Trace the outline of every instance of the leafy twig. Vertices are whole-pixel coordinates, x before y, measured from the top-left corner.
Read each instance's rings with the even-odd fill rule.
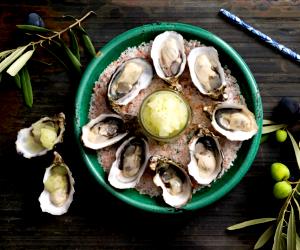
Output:
[[[227,228],[229,230],[234,230],[243,228],[263,223],[270,222],[275,223],[268,227],[266,231],[260,236],[253,249],[258,249],[265,245],[274,233],[274,240],[272,250],[278,250],[283,249],[296,250],[300,249],[300,242],[299,237],[297,233],[296,226],[296,218],[300,219],[300,207],[298,199],[299,197],[300,179],[295,182],[288,181],[291,185],[295,185],[292,190],[290,194],[286,199],[283,205],[278,214],[277,218],[263,218],[247,221],[233,225]],[[270,133],[280,129],[288,127],[286,124],[276,124],[275,122],[268,120],[264,121],[264,126],[263,133]],[[297,161],[298,166],[300,170],[300,150],[292,134],[287,130],[287,132],[291,140]],[[297,215],[295,214],[294,209],[298,211]]]
[[[72,69],[79,74],[81,73],[80,52],[76,36],[72,29],[76,27],[82,32],[81,37],[82,35],[83,45],[89,54],[96,57],[95,49],[89,37],[84,29],[82,28],[81,23],[92,14],[95,14],[92,10],[79,19],[73,17],[74,23],[59,31],[56,31],[41,27],[30,25],[17,25],[17,28],[41,38],[40,40],[30,42],[26,45],[13,49],[0,52],[0,74],[7,68],[8,68],[6,72],[13,77],[18,87],[22,89],[25,102],[30,108],[33,103],[33,98],[30,78],[28,70],[24,67],[32,56],[34,51],[36,50],[36,46],[38,46],[49,51],[52,56],[64,65],[66,69]],[[61,53],[56,54],[50,49],[45,46],[54,45],[53,44],[63,51],[71,67],[68,67],[67,65],[61,57]],[[71,45],[71,49],[68,47],[62,38],[62,34],[69,32],[70,41]],[[51,35],[47,36],[47,33],[52,33]],[[32,49],[27,51],[30,46]],[[18,74],[19,70],[21,74]]]

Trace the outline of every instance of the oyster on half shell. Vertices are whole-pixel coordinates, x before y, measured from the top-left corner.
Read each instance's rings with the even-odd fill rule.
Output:
[[[121,116],[114,114],[102,114],[97,117],[82,127],[82,134],[81,138],[85,146],[89,148],[97,150],[111,145],[119,141],[125,137],[128,133],[123,120]]]
[[[176,208],[180,208],[184,206],[191,199],[192,195],[192,188],[191,181],[187,173],[179,163],[176,163],[169,159],[161,156],[152,156],[150,159],[150,168],[155,171],[155,175],[153,179],[154,184],[162,189],[164,201],[169,205]]]
[[[198,183],[203,185],[207,185],[217,178],[222,169],[223,158],[223,154],[217,138],[214,134],[209,131],[205,129],[200,129],[199,133],[192,138],[189,144],[189,148],[191,161],[188,165],[188,172]]]
[[[220,103],[215,106],[212,115],[212,121],[211,123],[215,130],[226,137],[228,139],[232,141],[242,141],[247,140],[254,136],[257,133],[258,129],[255,118],[254,114],[250,111],[249,111],[247,107],[243,105],[230,103]]]
[[[43,212],[47,212],[53,215],[61,215],[67,212],[69,207],[73,200],[73,195],[75,191],[74,188],[74,184],[75,182],[72,176],[72,174],[68,167],[64,162],[61,156],[57,152],[53,152],[55,157],[53,162],[51,166],[46,169],[43,180],[44,185],[44,189],[39,198],[40,206]]]
[[[185,68],[186,62],[186,58],[183,37],[179,34],[173,31],[167,31],[160,34],[154,39],[151,50],[151,56],[157,75],[172,85],[176,86],[178,77],[182,74]]]
[[[207,95],[211,97],[216,99],[220,97],[223,93],[226,83],[224,71],[220,63],[217,50],[212,47],[199,47],[192,49],[188,57],[188,63],[191,77],[192,81],[197,88],[202,94]]]
[[[108,85],[107,95],[112,107],[120,105],[126,105],[134,99],[139,93],[143,89],[147,88],[151,83],[153,76],[153,72],[152,67],[145,59],[141,58],[133,58],[124,62],[117,68],[115,72],[112,76],[110,81]]]
[[[59,113],[59,114],[52,117],[45,117],[34,123],[28,128],[21,129],[18,133],[16,143],[16,148],[17,152],[21,154],[26,158],[30,158],[43,155],[47,153],[48,151],[52,150],[54,146],[58,143],[62,142],[65,129],[65,116],[63,113]]]
[[[119,189],[123,189],[132,188],[136,186],[144,172],[148,162],[149,156],[149,149],[147,141],[144,138],[132,136],[121,144],[116,153],[116,159],[113,163],[109,173],[108,180],[112,186]]]

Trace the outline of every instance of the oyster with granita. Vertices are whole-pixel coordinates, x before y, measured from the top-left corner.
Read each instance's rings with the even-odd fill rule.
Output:
[[[120,115],[114,114],[102,114],[97,117],[82,127],[82,134],[81,138],[85,146],[89,148],[97,150],[114,144],[124,138],[128,133],[127,128],[126,130],[124,121]]]
[[[155,37],[153,42],[151,52],[151,56],[156,72],[158,76],[174,86],[178,85],[177,81],[179,76],[183,73],[186,63],[186,58],[184,46],[184,42],[183,38],[179,33],[172,31],[167,31]]]
[[[228,139],[232,141],[242,141],[247,140],[254,136],[257,133],[258,129],[255,118],[254,114],[244,105],[237,104],[231,103],[218,103],[214,108],[212,114],[212,119],[211,123],[215,130],[226,137]]]
[[[65,116],[63,113],[59,113],[59,114],[52,117],[45,117],[32,124],[29,128],[24,128],[19,131],[17,137],[16,144],[16,148],[17,152],[21,154],[26,158],[30,158],[43,155],[54,148],[55,145],[62,142],[65,129]]]
[[[217,50],[212,47],[198,47],[191,50],[191,51],[188,57],[188,62],[190,74],[192,81],[197,88],[202,94],[207,95],[213,98],[219,98],[223,93],[226,83],[224,71],[220,63]]]
[[[189,144],[190,157],[191,161],[188,165],[188,172],[199,184],[206,185],[210,184],[214,180],[215,180],[220,173],[222,169],[223,159],[223,154],[217,137],[212,133],[208,130],[204,129],[200,129],[197,135],[192,138]]]
[[[152,66],[145,59],[141,58],[132,58],[122,63],[116,70],[112,76],[110,81],[108,85],[107,96],[113,108],[118,112],[118,106],[126,105],[134,99],[138,95],[140,91],[148,87],[151,83],[152,78],[153,74]]]
[[[149,166],[155,173],[153,180],[154,184],[162,189],[162,193],[164,201],[169,205],[176,208],[179,208],[183,206],[191,199],[192,195],[192,187],[190,179],[188,175],[181,165],[165,157],[159,156],[151,156]]]
[[[144,172],[146,167],[148,163],[149,155],[149,149],[147,141],[144,138],[135,136],[128,139],[121,144],[116,153],[116,159],[112,165],[109,173],[108,180],[110,184],[114,187],[119,189],[123,189],[132,188],[136,186]]]
[[[54,152],[54,160],[51,166],[46,169],[43,180],[44,185],[44,189],[39,198],[40,206],[43,212],[47,212],[53,215],[61,215],[67,212],[69,207],[73,200],[73,196],[75,191],[74,186],[75,181],[74,180],[71,172],[67,165],[64,162],[61,156],[56,152]]]

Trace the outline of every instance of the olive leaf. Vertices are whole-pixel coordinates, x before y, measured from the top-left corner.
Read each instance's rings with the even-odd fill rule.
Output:
[[[33,96],[31,83],[29,73],[26,67],[27,66],[23,67],[20,73],[21,83],[23,94],[24,99],[26,104],[30,107],[32,107],[33,101]]]
[[[270,120],[264,119],[263,121],[263,125],[271,125],[276,123]]]
[[[300,250],[300,238],[298,234],[296,232],[296,250]]]
[[[73,30],[71,29],[69,30],[70,42],[70,48],[71,50],[78,60],[80,60],[80,53],[77,39],[75,34]]]
[[[46,28],[38,26],[32,25],[16,25],[17,28],[24,31],[28,32],[32,32],[45,33],[51,32],[55,33],[55,32]]]
[[[64,42],[63,40],[60,40],[61,45],[70,61],[73,67],[77,72],[77,73],[81,73],[81,64],[80,62],[72,52],[67,46]]]
[[[290,212],[288,225],[287,232],[287,249],[291,249],[292,250],[296,249],[296,227],[294,211],[292,206],[290,206],[291,208]]]
[[[20,76],[18,73],[14,76],[14,80],[18,88],[21,89],[21,81]]]
[[[96,56],[96,52],[92,42],[87,33],[80,25],[77,30],[81,31],[79,32],[81,36],[84,48],[85,48],[88,53],[91,57],[95,57]]]
[[[280,250],[287,250],[287,238],[285,234],[283,233],[282,232],[280,239]]]
[[[8,50],[0,52],[0,60],[1,60],[16,50],[14,49],[10,49],[12,50]]]
[[[23,54],[23,53],[29,45],[27,45],[25,46],[19,47],[7,57],[0,63],[0,73],[7,67]]]
[[[257,241],[254,247],[254,249],[258,249],[265,245],[267,243],[274,233],[275,228],[274,225],[270,225],[272,226],[268,227],[266,231],[264,231],[264,232]]]
[[[273,132],[278,130],[279,129],[285,128],[288,125],[284,124],[275,124],[277,125],[272,125],[264,126],[262,130],[262,134],[265,134]]]
[[[277,225],[276,231],[275,232],[273,245],[272,250],[281,250],[281,244],[282,230],[283,226],[284,218],[281,218]]]
[[[13,76],[15,76],[22,68],[32,56],[35,50],[36,49],[33,49],[26,52],[22,55],[8,68],[6,72],[10,75]]]
[[[274,221],[277,219],[275,218],[258,218],[260,219],[256,219],[245,221],[241,223],[236,224],[226,228],[228,229],[226,230],[235,230],[243,228],[254,225],[265,223],[269,222]]]
[[[299,220],[300,218],[300,206],[298,201],[297,201],[296,197],[293,197],[294,203],[296,204],[296,208],[297,208],[299,215],[298,213]]]
[[[299,170],[300,168],[300,151],[299,147],[291,133],[288,130],[287,132],[288,134],[292,143],[296,157],[297,162],[298,166]]]

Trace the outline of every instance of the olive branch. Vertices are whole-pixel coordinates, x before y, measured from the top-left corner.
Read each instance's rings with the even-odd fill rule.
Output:
[[[80,39],[84,48],[91,57],[96,57],[96,51],[90,38],[81,24],[85,19],[96,12],[90,11],[79,19],[72,16],[63,16],[66,18],[71,18],[75,21],[71,25],[59,31],[52,30],[42,27],[31,25],[16,25],[17,28],[23,31],[28,35],[33,35],[40,39],[37,41],[32,41],[25,45],[12,49],[0,52],[0,81],[5,68],[7,74],[14,78],[14,80],[18,88],[22,90],[24,99],[27,106],[32,107],[33,103],[33,95],[31,82],[29,73],[26,65],[31,58],[38,47],[44,49],[58,61],[62,64],[67,71],[74,72],[78,75],[80,75],[82,66],[80,59],[80,52],[78,40]],[[70,48],[66,43],[62,37],[63,34],[68,32]]]
[[[297,232],[296,227],[296,221],[300,221],[300,206],[299,202],[300,192],[300,179],[295,182],[288,181],[293,187],[292,191],[286,199],[283,205],[278,214],[277,218],[262,218],[250,220],[230,226],[226,230],[234,230],[241,229],[246,227],[260,224],[273,222],[263,233],[259,238],[255,244],[254,249],[258,249],[262,247],[273,237],[273,245],[272,250],[279,250],[283,249],[294,250],[300,250],[300,238]],[[262,134],[263,132],[261,143],[266,140],[270,133],[274,132],[280,129],[285,129],[289,126],[286,124],[277,124],[270,120],[264,120]],[[298,166],[300,171],[300,151],[299,146],[296,142],[292,134],[287,130],[286,130],[289,137],[293,146]]]

